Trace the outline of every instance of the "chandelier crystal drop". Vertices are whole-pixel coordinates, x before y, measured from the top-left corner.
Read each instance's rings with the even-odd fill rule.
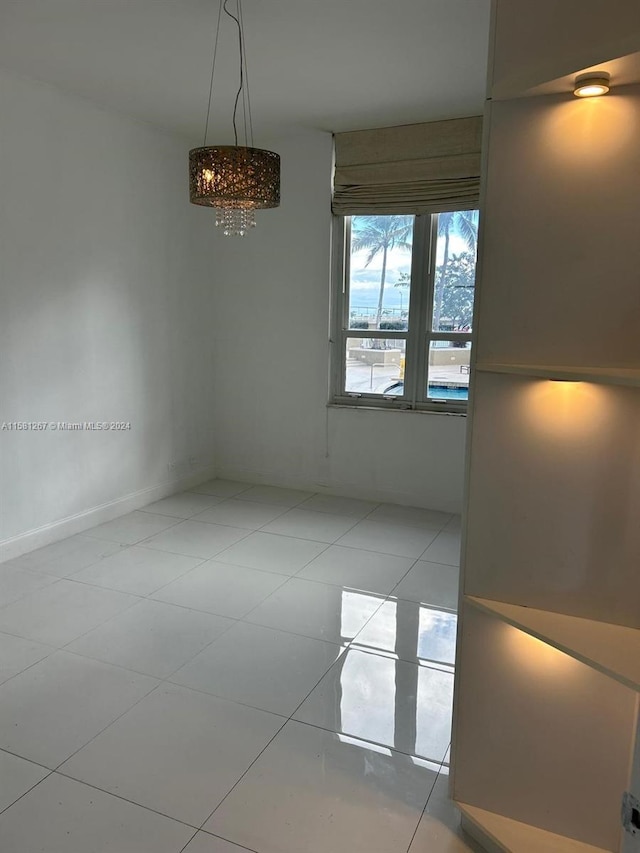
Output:
[[[255,225],[255,210],[278,207],[280,202],[280,158],[277,153],[253,147],[253,131],[246,62],[242,8],[242,0],[235,0],[236,15],[227,9],[229,0],[220,0],[203,146],[189,151],[189,178],[190,200],[194,204],[216,208],[216,226],[222,229],[224,236],[245,236]],[[206,146],[213,89],[213,83],[222,11],[236,23],[238,37],[240,60],[239,88],[236,95],[233,115],[234,145]],[[236,118],[240,97],[242,101],[244,121],[244,145],[239,145]]]
[[[250,228],[254,228],[256,224],[254,210],[234,209],[224,208],[226,209],[218,209],[216,213],[216,227],[221,227],[225,236],[244,236]]]

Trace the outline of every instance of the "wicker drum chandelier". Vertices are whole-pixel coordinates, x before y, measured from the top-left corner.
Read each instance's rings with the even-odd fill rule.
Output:
[[[221,227],[226,236],[244,236],[250,228],[255,227],[255,210],[276,207],[280,204],[280,157],[277,153],[253,147],[253,132],[244,41],[244,30],[241,0],[235,0],[236,15],[227,8],[229,0],[220,0],[203,146],[189,151],[189,178],[190,200],[194,204],[216,208],[216,226]],[[211,106],[217,49],[222,11],[236,24],[238,34],[240,67],[240,81],[235,100],[233,113],[234,145],[206,146]],[[238,145],[237,112],[241,96],[244,121],[244,146]]]

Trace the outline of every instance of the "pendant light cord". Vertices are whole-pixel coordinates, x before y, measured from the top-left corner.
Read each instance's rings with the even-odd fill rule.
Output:
[[[213,86],[214,76],[216,61],[220,28],[223,0],[220,0],[218,13],[216,33],[213,56],[210,81],[209,95],[203,144],[205,148],[208,130],[211,109]]]
[[[239,49],[240,59],[240,83],[235,100],[233,114],[233,123],[235,146],[238,147],[238,137],[236,119],[239,98],[243,91],[244,87],[244,54],[242,32],[241,24],[239,18],[232,14],[227,8],[227,4],[228,0],[224,0],[224,12],[236,23],[238,30]]]
[[[244,129],[244,142],[246,148],[248,145],[248,133],[247,110],[247,101],[248,79],[246,76],[246,58],[245,51],[242,51],[241,56],[241,66],[243,66],[243,72],[245,79],[245,84],[242,90],[243,123]],[[236,0],[237,10],[237,16],[240,24],[240,28],[243,40],[244,42],[244,30],[241,11],[241,0]]]
[[[247,64],[246,51],[244,53],[244,62],[246,85],[246,92],[247,110],[249,122],[249,135],[250,145],[254,147],[254,140],[251,109],[249,77]],[[242,0],[238,0],[238,8],[240,21],[243,34],[244,32],[244,25],[242,9]]]
[[[233,115],[234,145],[238,147],[237,113],[240,98],[242,94],[243,107],[245,147],[249,145],[253,146],[253,130],[250,99],[248,74],[244,46],[244,32],[241,0],[236,0],[237,15],[232,14],[227,7],[228,0],[220,0],[218,14],[209,90],[209,95],[203,143],[203,147],[206,147],[211,110],[214,77],[217,55],[222,11],[235,22],[238,30],[238,38],[240,61],[240,81],[234,104]]]

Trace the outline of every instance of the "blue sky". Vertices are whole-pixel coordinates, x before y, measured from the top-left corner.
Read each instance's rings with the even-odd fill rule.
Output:
[[[351,307],[377,307],[380,277],[382,266],[382,256],[380,252],[365,269],[368,250],[364,250],[351,254],[351,279],[350,283]],[[410,273],[411,259],[410,252],[394,248],[388,253],[387,264],[387,273],[384,300],[384,308],[408,308],[409,288],[393,287],[402,272]],[[466,251],[467,247],[463,239],[452,233],[450,241],[450,253],[457,254]],[[444,250],[443,243],[439,239],[437,249],[436,264],[442,263]]]

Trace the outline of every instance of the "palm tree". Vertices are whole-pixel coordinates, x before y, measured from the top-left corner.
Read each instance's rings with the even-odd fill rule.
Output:
[[[351,247],[353,253],[366,248],[368,253],[365,265],[365,269],[381,251],[382,255],[382,266],[380,280],[380,286],[376,318],[376,328],[380,327],[386,279],[388,252],[395,248],[407,251],[412,249],[410,239],[413,229],[413,216],[407,215],[378,215],[376,216],[362,216],[354,217],[354,230]]]
[[[475,255],[477,249],[478,223],[479,212],[475,210],[459,211],[438,213],[438,237],[444,239],[443,263],[437,270],[434,300],[433,331],[439,331],[442,306],[443,289],[445,285],[450,258],[450,239],[452,234],[457,234],[465,242],[467,250]]]

